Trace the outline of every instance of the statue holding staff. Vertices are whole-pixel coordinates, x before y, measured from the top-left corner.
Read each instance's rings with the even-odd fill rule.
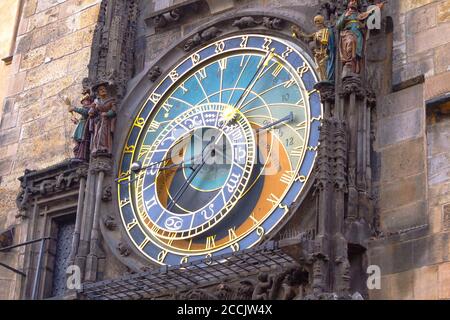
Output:
[[[362,68],[362,64],[364,56],[364,45],[366,30],[366,20],[379,8],[381,10],[385,3],[378,3],[375,8],[370,9],[366,12],[360,12],[358,8],[358,0],[349,0],[346,11],[339,17],[336,23],[336,28],[340,31],[339,52],[343,67],[343,78],[353,74],[360,75]]]

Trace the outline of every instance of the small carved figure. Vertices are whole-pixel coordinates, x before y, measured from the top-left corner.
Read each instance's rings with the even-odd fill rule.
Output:
[[[259,23],[252,17],[243,17],[239,19],[234,21],[232,25],[234,27],[236,27],[240,29],[249,28],[255,27],[259,25],[261,23]]]
[[[242,280],[241,282],[240,280],[240,285],[238,286],[235,298],[237,300],[251,300],[255,287],[252,281],[248,280]]]
[[[295,287],[293,275],[292,273],[287,273],[285,276],[281,285],[282,290],[281,299],[282,300],[292,300],[297,294],[296,285]]]
[[[158,66],[153,66],[150,70],[148,74],[148,77],[150,81],[154,82],[161,76],[162,72],[160,67]]]
[[[375,9],[372,9],[366,12],[360,12],[358,8],[358,0],[349,0],[346,11],[339,17],[336,23],[336,27],[340,32],[340,41],[339,45],[340,57],[343,67],[343,78],[349,75],[356,74],[360,74],[362,67],[362,63],[364,55],[364,41],[366,30],[365,21],[374,13]],[[384,3],[380,3],[376,5],[379,9],[383,9]]]
[[[272,287],[273,285],[273,281],[266,272],[262,272],[258,275],[257,280],[258,278],[258,283],[255,287],[252,297],[252,300],[268,300],[269,296],[269,291]]]
[[[110,84],[106,82],[102,82],[93,87],[93,91],[95,92],[97,97],[94,102],[93,108],[90,109],[89,114],[91,116],[95,116],[94,132],[91,149],[92,154],[111,154],[112,150],[112,140],[115,126],[116,108],[116,103],[115,98],[109,96],[108,89]]]
[[[313,20],[318,31],[312,34],[306,34],[297,26],[293,26],[292,29],[293,37],[304,40],[309,42],[313,42],[314,47],[313,50],[316,63],[319,69],[319,75],[322,81],[334,81],[335,63],[335,42],[333,29],[325,26],[325,21],[323,15],[317,15]]]
[[[80,102],[82,107],[77,107],[73,106],[69,98],[66,97],[64,100],[68,106],[68,110],[72,115],[75,113],[81,115],[81,119],[72,118],[72,121],[77,125],[74,131],[73,135],[73,139],[75,142],[75,146],[73,149],[74,158],[83,161],[87,161],[89,157],[89,152],[91,136],[91,132],[88,125],[89,119],[89,111],[92,106],[93,101],[90,94],[86,93],[82,98]]]
[[[220,30],[216,27],[210,27],[202,32],[201,34],[201,38],[203,41],[204,42],[213,39],[219,35],[222,31]]]
[[[189,291],[182,296],[183,300],[217,300],[217,299],[214,295],[210,293],[205,289],[193,289]]]
[[[116,229],[117,227],[117,223],[116,225],[115,218],[113,216],[109,215],[105,218],[104,222],[104,226],[109,230],[112,231]]]
[[[117,249],[122,256],[126,257],[130,255],[131,253],[131,251],[129,247],[125,243],[121,242],[119,242],[117,248]]]
[[[278,18],[264,17],[263,20],[262,25],[268,29],[275,30],[282,30],[284,25],[284,21],[283,20]]]
[[[234,292],[233,288],[228,285],[225,283],[220,283],[217,288],[217,291],[216,296],[218,300],[230,300],[233,298],[233,294]]]

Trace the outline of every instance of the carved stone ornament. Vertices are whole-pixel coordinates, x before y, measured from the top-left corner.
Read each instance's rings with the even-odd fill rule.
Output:
[[[87,173],[86,165],[79,165],[77,168],[73,168],[71,161],[68,160],[60,164],[40,171],[25,170],[24,174],[25,175],[18,179],[21,181],[21,188],[16,198],[16,204],[19,210],[22,211],[28,209],[30,200],[34,196],[40,196],[42,197],[76,188],[81,178],[86,177]]]
[[[111,186],[107,186],[103,188],[102,199],[103,201],[107,202],[112,200],[112,190]]]
[[[243,17],[234,21],[232,25],[234,27],[236,27],[240,29],[251,28],[256,27],[262,24],[262,21],[256,21],[253,17],[249,16],[247,17]]]
[[[314,88],[318,90],[320,93],[320,95],[322,103],[329,102],[329,103],[334,104],[335,100],[335,87],[333,82],[324,81],[316,84]]]
[[[12,245],[13,244],[14,234],[14,227],[12,227],[4,231],[0,232],[0,248],[4,248]]]
[[[357,75],[353,76],[348,76],[343,79],[342,84],[342,89],[341,96],[348,96],[353,93],[355,93],[357,97],[362,99],[365,95],[365,91],[362,85],[361,78]]]
[[[106,172],[110,172],[112,169],[111,159],[108,157],[104,156],[102,157],[98,157],[92,160],[90,167],[91,172],[99,172],[101,171]]]
[[[215,28],[214,26],[207,29],[200,33],[198,33],[191,38],[191,39],[187,40],[184,46],[184,50],[187,52],[191,51],[194,48],[205,42],[206,42],[215,38],[220,34],[222,33],[222,31],[216,27]]]
[[[125,257],[129,256],[131,254],[131,250],[128,245],[120,241],[117,247],[118,252],[119,250],[120,255],[124,256]]]
[[[284,28],[285,24],[284,20],[280,19],[281,18],[264,17],[263,20],[262,25],[268,29],[273,30],[281,30]]]
[[[153,66],[150,70],[148,74],[148,79],[152,82],[154,82],[161,76],[162,72],[161,68],[158,66]]]
[[[117,226],[116,222],[114,217],[110,215],[109,215],[105,218],[104,222],[104,226],[109,230],[112,231],[116,230]]]

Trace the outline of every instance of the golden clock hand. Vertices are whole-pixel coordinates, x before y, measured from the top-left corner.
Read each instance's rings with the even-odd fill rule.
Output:
[[[267,52],[263,59],[261,60],[261,64],[259,65],[257,70],[236,103],[233,109],[227,112],[230,112],[230,118],[232,119],[226,121],[221,127],[221,129],[228,125],[234,118],[233,115],[238,113],[242,108],[244,106],[243,103],[248,96],[258,80],[260,76],[264,70],[268,65],[271,59],[275,56],[274,49]],[[219,137],[216,141],[216,145],[220,141],[224,133],[222,130]]]
[[[204,151],[212,144],[215,139],[214,135],[210,141],[203,149],[200,155],[195,157],[203,156],[202,157],[203,159],[201,164],[195,168],[195,170],[190,174],[188,178],[177,191],[174,196],[170,201],[167,207],[168,210],[170,211],[176,203],[181,197],[182,196],[189,185],[204,165],[209,157],[210,153],[208,152],[206,156],[207,157],[203,157]]]
[[[269,129],[281,123],[287,122],[291,122],[294,120],[294,116],[293,112],[290,112],[290,114],[283,118],[266,125],[267,126],[262,127],[257,130],[256,129],[257,133],[258,133],[265,130]]]

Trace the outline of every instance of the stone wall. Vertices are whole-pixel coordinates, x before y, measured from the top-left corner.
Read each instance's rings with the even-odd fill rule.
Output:
[[[93,35],[98,17],[100,0],[25,0],[19,27],[16,48],[8,80],[9,84],[0,123],[0,174],[1,178],[0,191],[0,229],[19,222],[15,218],[17,211],[14,200],[20,187],[17,178],[23,174],[25,169],[41,169],[59,162],[71,156],[72,145],[71,138],[74,126],[65,106],[59,96],[67,95],[75,102],[79,101],[81,89],[81,80],[88,75],[88,67]],[[11,288],[7,290],[0,290],[0,299],[17,297],[17,293],[11,279],[17,278],[12,272],[0,267],[0,288]],[[12,265],[17,263],[15,254],[4,255],[0,259]],[[16,242],[23,238],[21,234],[16,234]]]
[[[450,299],[450,291],[449,234],[444,222],[446,208],[445,204],[450,202],[448,166],[450,165],[449,148],[449,116],[441,118],[438,123],[427,121],[426,101],[439,96],[450,91],[450,42],[448,36],[450,29],[450,1],[424,0],[402,0],[391,6],[394,28],[393,85],[401,87],[412,79],[424,75],[424,82],[388,95],[382,98],[379,105],[377,139],[375,148],[380,156],[380,169],[378,206],[381,228],[385,238],[372,242],[370,263],[381,266],[382,278],[381,290],[371,290],[372,299]]]

